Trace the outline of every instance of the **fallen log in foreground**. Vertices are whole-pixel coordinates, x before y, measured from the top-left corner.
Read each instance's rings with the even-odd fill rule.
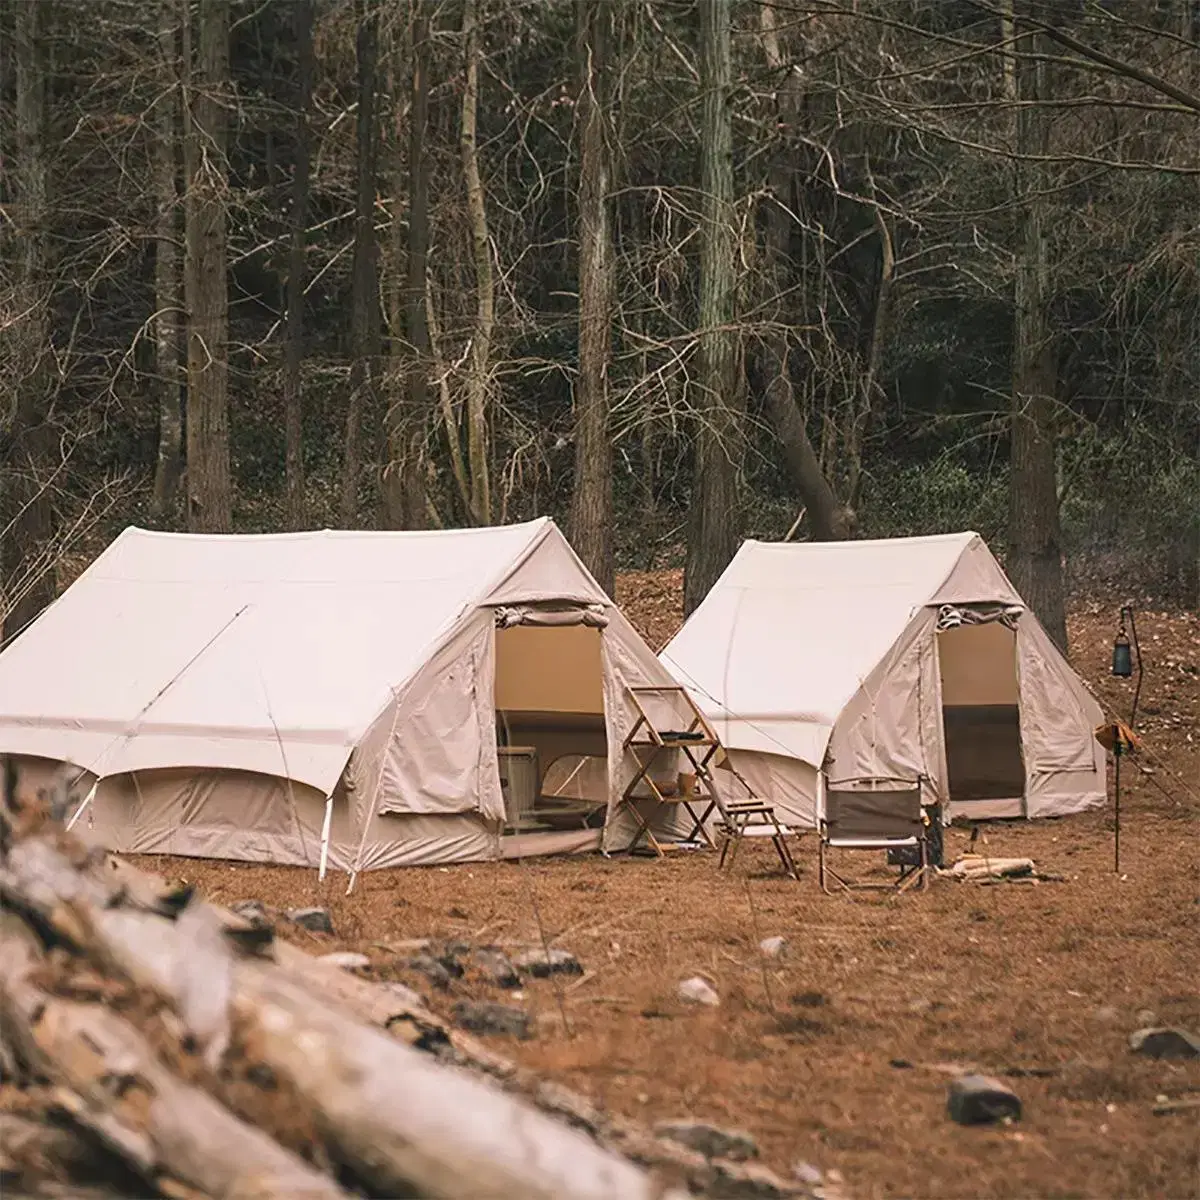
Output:
[[[279,940],[274,946],[275,962],[295,981],[338,1003],[360,1020],[448,1062],[493,1079],[555,1119],[581,1131],[624,1158],[673,1179],[680,1179],[694,1195],[801,1198],[810,1195],[812,1190],[794,1181],[784,1180],[760,1164],[711,1159],[681,1145],[659,1137],[637,1123],[601,1109],[585,1097],[499,1055],[479,1039],[445,1021],[422,1003],[414,1003],[404,988],[400,992],[311,957],[297,947]],[[108,879],[145,910],[158,909],[168,889],[164,879],[121,860],[108,859]],[[245,929],[249,924],[245,918],[218,906],[211,907],[230,928]],[[832,1200],[837,1189],[825,1183],[820,1194]]]
[[[345,1193],[327,1176],[311,1168],[260,1131],[242,1122],[206,1093],[183,1082],[164,1066],[144,1038],[127,1022],[101,1004],[66,1000],[44,990],[36,979],[43,956],[26,927],[8,914],[0,914],[0,961],[5,965],[0,983],[0,1010],[7,1029],[16,1035],[24,1058],[61,1082],[56,1099],[71,1117],[148,1182],[157,1186],[176,1180],[212,1196],[269,1197],[290,1195],[311,1200],[344,1200]]]
[[[203,1052],[229,1044],[219,1070],[227,1071],[230,1058],[246,1059],[286,1087],[304,1108],[330,1157],[369,1194],[396,1196],[629,1200],[672,1195],[639,1166],[485,1080],[443,1064],[366,1024],[304,983],[300,973],[261,958],[222,955],[208,940],[183,941],[188,909],[205,903],[193,897],[177,922],[155,911],[100,861],[52,827],[45,826],[13,841],[0,864],[0,896],[47,945],[67,946],[72,955],[155,995],[179,1018],[179,1044],[193,1040]],[[341,1194],[330,1177],[298,1161],[263,1158],[264,1182],[259,1191],[229,1164],[231,1139],[213,1135],[212,1124],[233,1116],[207,1093],[220,1087],[197,1063],[193,1083],[179,1081],[127,1023],[96,1005],[77,1006],[36,985],[28,945],[26,954],[0,952],[0,997],[20,1028],[19,1051],[80,1101],[72,1115],[143,1173],[166,1172],[209,1196]],[[206,1156],[205,1145],[223,1164],[206,1175],[193,1155]],[[225,978],[229,984],[223,1030],[213,1020],[219,1013]],[[202,1114],[196,1121],[165,1113],[166,1108]],[[305,1191],[315,1174],[327,1191]]]

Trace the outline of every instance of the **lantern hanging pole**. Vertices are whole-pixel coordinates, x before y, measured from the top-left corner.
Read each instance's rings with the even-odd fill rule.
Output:
[[[1120,871],[1120,812],[1121,780],[1120,775],[1123,741],[1118,728],[1113,751],[1114,757],[1114,870],[1118,875]]]
[[[1129,725],[1129,735],[1133,737],[1143,677],[1143,665],[1137,633],[1134,611],[1131,605],[1122,605],[1119,614],[1119,631],[1114,643],[1112,669],[1113,675],[1126,678],[1136,673],[1136,680]],[[1119,722],[1112,725],[1114,765],[1114,869],[1119,875],[1120,869],[1120,809],[1121,791],[1120,768],[1126,740]],[[1128,625],[1129,635],[1125,632]]]

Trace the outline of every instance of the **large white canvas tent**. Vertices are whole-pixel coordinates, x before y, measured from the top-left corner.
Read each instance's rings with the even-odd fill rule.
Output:
[[[347,869],[450,862],[617,846],[632,823],[617,801],[637,767],[621,745],[635,718],[626,687],[674,682],[580,561],[553,522],[544,519],[508,527],[425,533],[349,532],[213,536],[125,530],[51,607],[0,654],[0,753],[16,757],[27,785],[35,787],[67,763],[95,788],[79,823],[110,849],[313,865],[322,858]],[[556,796],[543,795],[543,778],[552,774],[563,784]]]
[[[837,543],[776,544],[747,541],[702,603],[659,657],[713,721],[736,769],[753,789],[798,823],[814,823],[823,785],[860,777],[925,778],[928,792],[948,813],[982,818],[1062,815],[1103,804],[1106,792],[1105,755],[1093,736],[1103,712],[1011,585],[981,537],[971,532],[943,536]]]

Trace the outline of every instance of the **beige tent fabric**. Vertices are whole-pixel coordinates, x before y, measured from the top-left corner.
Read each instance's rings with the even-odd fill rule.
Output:
[[[1015,627],[1021,737],[1027,772],[1025,794],[1002,806],[1005,815],[1058,815],[1104,804],[1106,793],[1104,754],[1091,736],[1102,710],[1026,608],[981,537],[969,532],[932,537],[837,543],[781,544],[746,542],[708,596],[660,656],[665,666],[687,685],[723,737],[739,770],[795,821],[814,822],[818,803],[817,767],[836,780],[862,775],[925,776],[930,795],[958,808],[949,794],[936,617],[941,606],[989,606],[980,618],[1003,615]],[[1000,682],[976,681],[977,698],[1000,691]],[[986,672],[988,656],[976,655],[971,669]],[[986,816],[973,802],[967,810]]]
[[[125,530],[66,593],[0,655],[0,751],[47,764],[70,763],[100,781],[80,823],[113,849],[316,865],[327,811],[331,814],[330,863],[348,869],[500,858],[505,811],[496,750],[497,620],[515,636],[601,639],[602,705],[595,731],[574,731],[575,713],[547,714],[547,735],[593,752],[597,734],[609,761],[609,797],[631,770],[619,741],[627,727],[624,681],[670,684],[671,677],[591,577],[553,522],[545,519],[502,528],[416,533],[321,532],[262,536],[199,536]],[[582,839],[523,836],[521,854],[578,848]],[[575,670],[577,655],[540,650],[548,672]],[[545,694],[562,697],[580,690],[565,678]]]

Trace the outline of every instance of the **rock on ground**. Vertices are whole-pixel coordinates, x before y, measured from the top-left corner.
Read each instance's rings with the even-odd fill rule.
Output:
[[[230,906],[230,911],[254,924],[266,925],[270,923],[270,916],[267,908],[261,901],[250,899],[236,902]]]
[[[655,1135],[679,1143],[709,1158],[723,1158],[739,1162],[758,1157],[759,1152],[757,1144],[753,1138],[743,1132],[727,1130],[701,1121],[686,1118],[659,1122],[654,1127]]]
[[[461,976],[462,972],[461,966],[451,960],[452,970],[448,968],[445,961],[423,952],[403,960],[398,964],[402,967],[419,973],[437,988],[444,990],[449,988],[452,979]]]
[[[525,1040],[531,1036],[532,1024],[529,1015],[523,1009],[497,1003],[461,1001],[454,1008],[455,1020],[464,1028],[476,1033],[512,1036]]]
[[[680,982],[677,989],[679,997],[686,1002],[715,1006],[720,1005],[720,998],[717,992],[704,980],[698,976],[686,979]]]
[[[1133,1052],[1155,1058],[1200,1058],[1200,1037],[1186,1030],[1166,1027],[1141,1028],[1130,1036],[1130,1047]]]
[[[583,968],[577,957],[565,950],[554,946],[548,950],[538,947],[515,954],[512,960],[516,967],[537,978],[545,978],[554,974],[583,975]]]
[[[472,963],[486,979],[496,986],[508,989],[519,988],[521,981],[517,969],[509,958],[501,951],[491,948],[483,948],[475,951],[472,956]]]
[[[781,956],[786,946],[786,938],[779,936],[774,936],[763,939],[759,944],[760,951],[764,956],[774,958]]]
[[[1018,1120],[1021,1116],[1021,1101],[1015,1093],[999,1080],[986,1076],[970,1074],[953,1079],[949,1086],[947,1104],[947,1111],[953,1120],[964,1125],[987,1124],[1007,1120]]]
[[[289,910],[287,914],[289,920],[298,925],[310,931],[326,934],[333,934],[334,930],[331,915],[328,909],[321,907],[308,907]]]
[[[792,1170],[795,1178],[804,1184],[811,1186],[821,1185],[823,1178],[821,1170],[814,1165],[806,1161],[797,1161],[793,1166]]]

